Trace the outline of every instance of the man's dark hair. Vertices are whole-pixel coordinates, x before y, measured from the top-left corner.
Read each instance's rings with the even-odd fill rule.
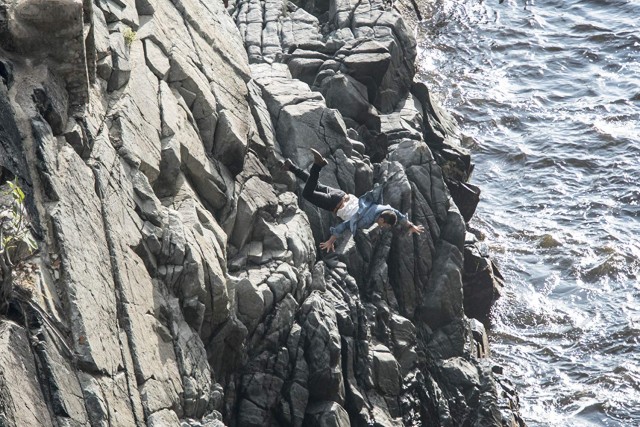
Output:
[[[384,222],[392,226],[396,224],[397,220],[397,216],[396,216],[395,212],[394,212],[390,210],[384,210],[379,216],[379,218],[383,219]]]

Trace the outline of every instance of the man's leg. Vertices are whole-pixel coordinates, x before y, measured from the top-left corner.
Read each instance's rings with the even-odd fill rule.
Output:
[[[292,172],[296,177],[306,183],[310,175],[304,170],[300,168],[289,159],[287,159],[283,164],[282,168],[283,170]],[[316,179],[316,184],[315,191],[329,194],[332,190],[334,191],[336,190],[332,188],[319,183],[318,184]]]
[[[291,172],[299,179],[306,183],[309,177],[309,175],[307,172],[300,168],[288,159],[287,159],[284,164],[284,165],[283,169]]]
[[[321,165],[314,163],[311,168],[304,188],[302,194],[304,198],[316,206],[329,211],[333,211],[343,198],[345,193],[341,190],[318,184],[319,174],[322,167]]]

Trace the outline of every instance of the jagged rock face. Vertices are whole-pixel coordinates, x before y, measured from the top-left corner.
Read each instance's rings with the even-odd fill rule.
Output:
[[[463,315],[464,220],[450,196],[440,164],[444,158],[466,164],[454,151],[434,153],[432,134],[451,139],[452,132],[414,82],[415,42],[399,15],[380,2],[306,2],[303,9],[280,1],[241,1],[226,11],[221,0],[118,0],[78,1],[0,0],[0,142],[3,179],[17,177],[26,192],[40,251],[27,261],[34,290],[28,297],[12,294],[0,319],[0,425],[184,426],[253,425],[499,425],[520,422],[497,397],[499,386],[513,395],[508,382],[495,382],[490,365],[477,360],[489,353],[483,326]],[[427,229],[419,236],[373,228],[339,239],[336,254],[319,255],[317,242],[326,239],[334,218],[299,197],[301,185],[279,168],[277,160],[287,156],[304,168],[313,160],[308,148],[320,150],[330,161],[320,181],[359,195],[380,184],[381,203],[391,204]],[[54,38],[45,36],[52,25],[59,25]]]

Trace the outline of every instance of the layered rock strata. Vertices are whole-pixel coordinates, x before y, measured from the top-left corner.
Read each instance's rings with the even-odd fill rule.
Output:
[[[488,304],[495,298],[494,267],[476,252],[465,227],[476,190],[465,183],[471,171],[469,158],[457,147],[455,125],[431,100],[426,86],[414,80],[416,43],[399,14],[383,2],[339,0],[296,4],[275,0],[242,0],[225,9],[222,0],[0,0],[0,154],[3,181],[16,178],[27,194],[27,208],[39,251],[15,265],[11,279],[4,276],[0,320],[0,424],[10,426],[172,426],[521,425],[514,390],[492,365],[483,324],[465,316],[465,307],[477,307],[469,291],[478,276],[489,289]],[[299,198],[301,184],[278,167],[285,156],[305,168],[312,162],[308,148],[316,148],[330,160],[320,181],[359,195],[377,185],[379,198],[406,213],[427,231],[418,237],[372,228],[340,239],[335,254],[321,254],[316,243],[326,238],[335,219]]]

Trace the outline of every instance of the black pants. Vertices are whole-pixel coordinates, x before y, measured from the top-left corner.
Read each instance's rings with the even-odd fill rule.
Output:
[[[333,212],[344,197],[347,194],[341,190],[326,186],[318,183],[319,175],[322,166],[313,163],[309,173],[308,173],[294,165],[290,166],[290,171],[299,179],[306,183],[301,196],[311,203],[323,209]]]

